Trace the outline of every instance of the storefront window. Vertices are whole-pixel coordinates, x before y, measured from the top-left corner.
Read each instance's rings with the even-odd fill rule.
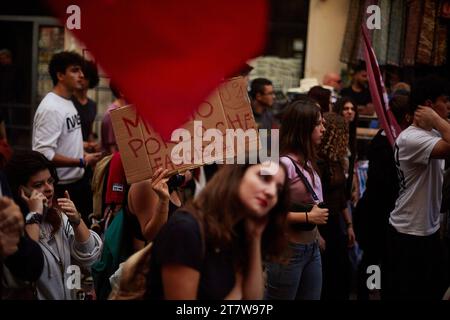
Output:
[[[295,0],[278,1],[272,0],[270,3],[270,18],[267,43],[265,51],[263,55],[249,62],[255,68],[250,74],[250,80],[261,77],[269,79],[273,82],[275,90],[286,93],[289,88],[298,87],[300,78],[302,78],[304,73],[304,65],[308,19],[309,1],[305,0],[301,1]]]

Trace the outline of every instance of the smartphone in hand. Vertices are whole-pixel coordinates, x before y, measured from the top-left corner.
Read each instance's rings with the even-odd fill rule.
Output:
[[[23,191],[25,195],[25,196],[29,198],[30,197],[32,193],[32,189],[22,185],[22,186],[19,187],[23,190]]]
[[[23,191],[26,197],[30,198],[33,190],[33,189],[30,188],[22,185],[20,187]],[[48,208],[48,206],[47,201],[43,201],[43,214],[45,218]]]

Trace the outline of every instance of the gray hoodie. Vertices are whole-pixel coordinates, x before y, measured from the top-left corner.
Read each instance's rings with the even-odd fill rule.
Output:
[[[42,274],[36,283],[37,295],[39,300],[72,300],[76,298],[76,288],[72,289],[74,271],[68,266],[76,265],[90,270],[90,266],[100,257],[102,244],[101,238],[94,232],[90,230],[91,235],[86,242],[80,243],[75,240],[74,232],[72,227],[69,222],[67,217],[63,214],[62,218],[63,222],[59,230],[53,235],[51,235],[51,226],[44,222],[40,227],[40,236],[39,243],[42,249],[44,256],[44,268]]]

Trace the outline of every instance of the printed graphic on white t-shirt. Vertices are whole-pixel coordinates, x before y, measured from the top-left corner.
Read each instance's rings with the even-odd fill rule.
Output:
[[[400,187],[399,196],[396,202],[394,210],[390,213],[389,223],[399,232],[412,235],[423,236],[427,236],[436,232],[439,228],[439,216],[441,201],[441,193],[443,177],[444,160],[440,159],[431,159],[430,156],[433,149],[436,144],[442,138],[437,130],[427,131],[414,126],[410,126],[401,133],[397,139],[394,148],[394,154]]]
[[[44,98],[39,105],[36,111],[33,124],[33,128],[32,149],[43,154],[51,161],[56,153],[69,158],[76,159],[83,158],[84,154],[81,126],[81,120],[79,115],[71,100],[59,96],[50,91]],[[57,169],[58,176],[61,184],[66,184],[74,182],[82,178],[85,169],[78,167],[61,167]]]
[[[73,131],[81,128],[81,118],[79,114],[77,113],[66,117],[66,126],[67,132],[71,132]]]

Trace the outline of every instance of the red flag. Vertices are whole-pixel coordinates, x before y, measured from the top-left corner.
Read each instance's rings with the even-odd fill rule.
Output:
[[[234,73],[250,58],[257,56],[264,48],[266,32],[267,4],[265,0],[206,0],[186,1],[170,0],[158,1],[136,0],[47,0],[65,25],[71,14],[65,12],[70,5],[78,5],[81,13],[80,29],[71,30],[85,45],[108,75],[114,80],[129,102],[135,104],[138,110],[158,132],[167,137],[176,127],[185,122],[190,115],[219,83],[221,79]]]
[[[364,54],[368,76],[369,87],[373,103],[381,126],[384,130],[389,141],[392,147],[394,144],[395,140],[400,133],[401,129],[391,111],[388,102],[388,98],[376,56],[370,42],[365,25],[363,23],[362,27]]]

